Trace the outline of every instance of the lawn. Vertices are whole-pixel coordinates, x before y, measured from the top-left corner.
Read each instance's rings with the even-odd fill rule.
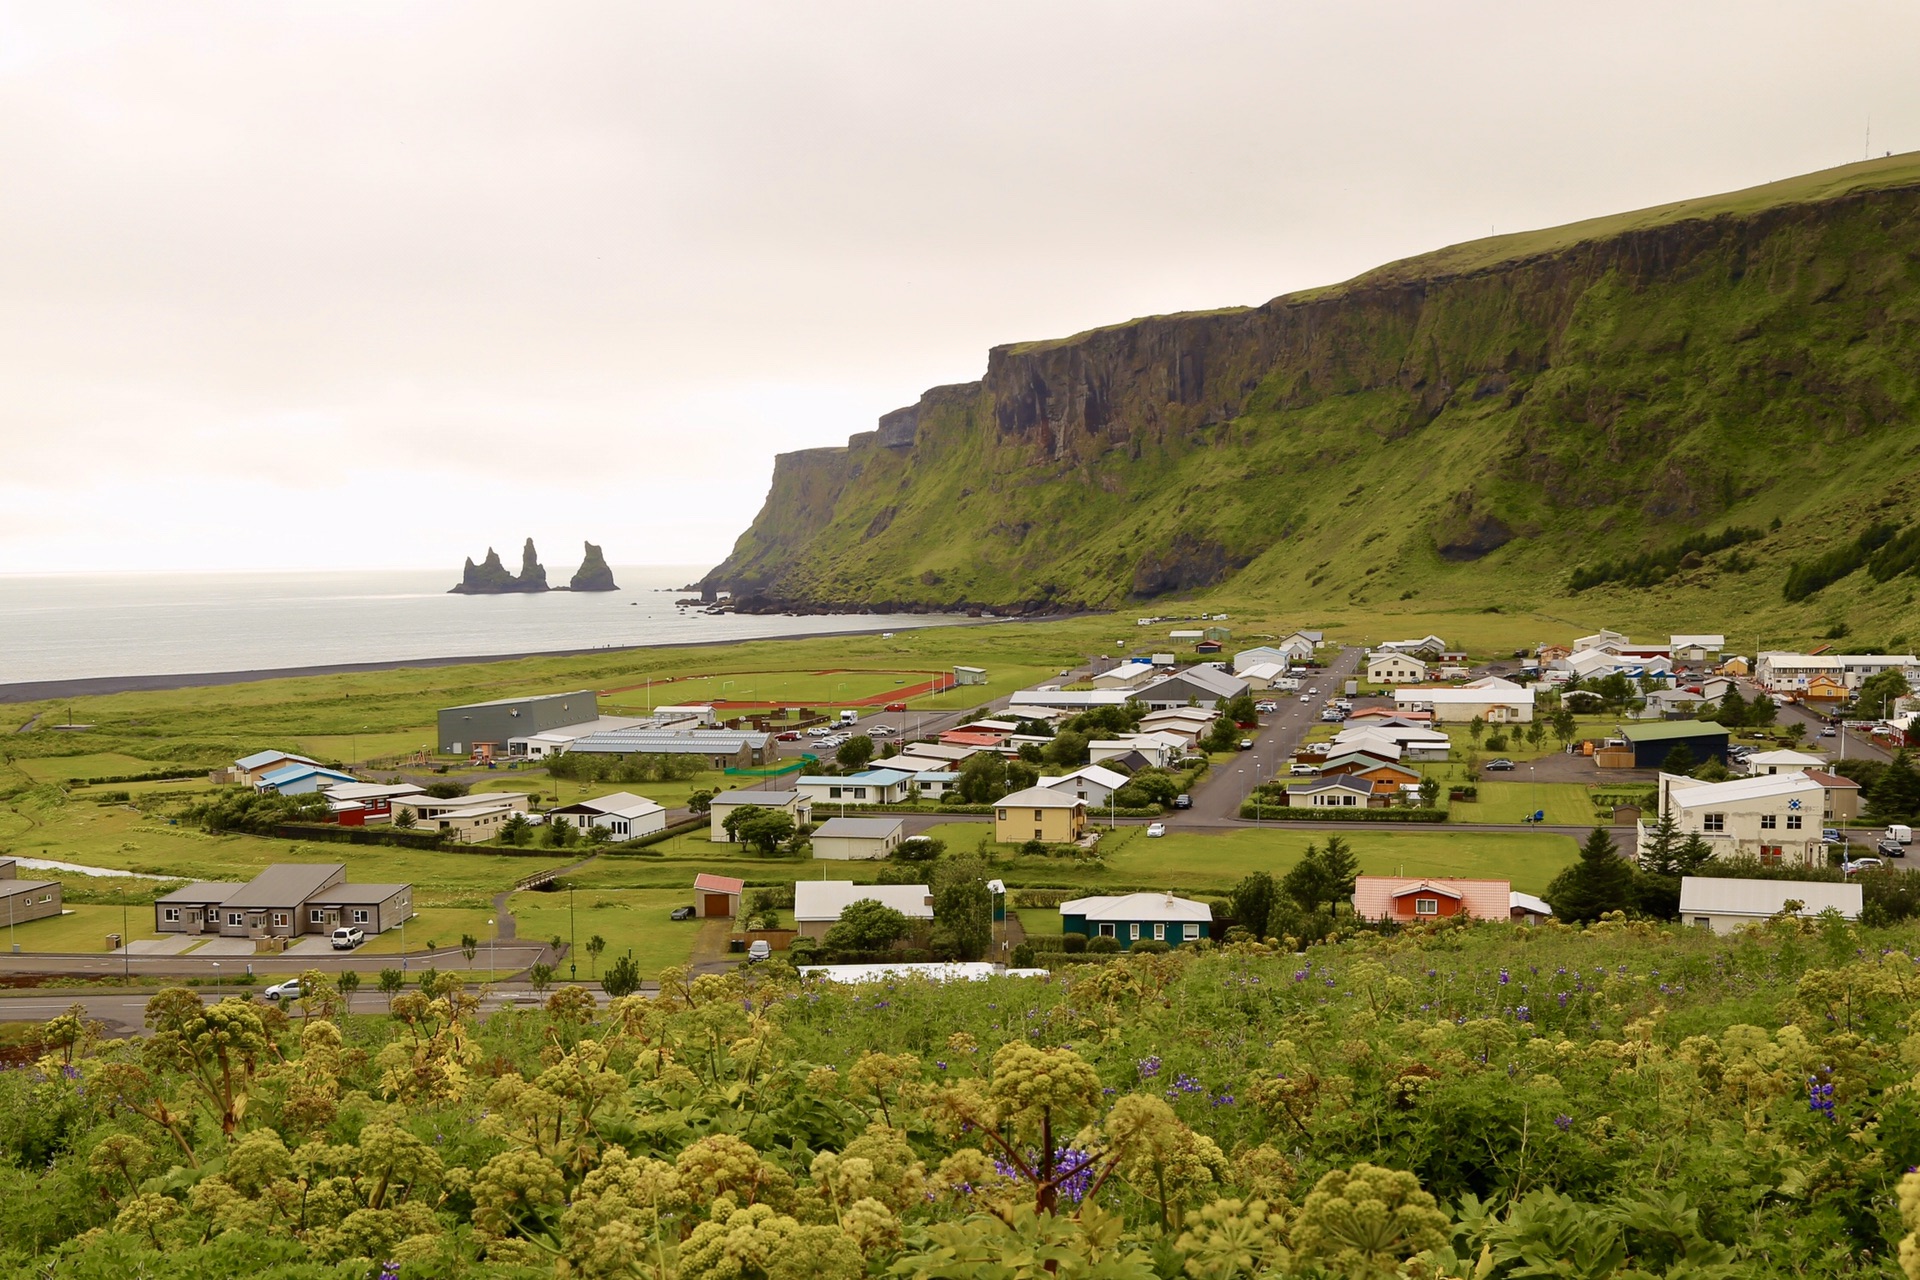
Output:
[[[183,768],[181,764],[156,762],[116,752],[101,752],[92,754],[15,759],[14,765],[33,782],[59,781],[136,774]]]
[[[403,930],[397,927],[369,938],[357,952],[378,955],[399,955],[402,951],[417,952],[438,947],[457,946],[463,935],[470,935],[483,942],[493,936],[494,930],[487,922],[495,915],[489,908],[423,906],[416,901],[415,913]]]
[[[522,892],[509,899],[520,939],[543,941],[555,936],[576,942],[573,958],[584,978],[597,968],[591,964],[585,947],[595,934],[606,939],[608,945],[597,966],[601,970],[616,957],[630,952],[644,977],[653,978],[665,967],[687,963],[703,920],[673,921],[668,918],[673,908],[692,903],[691,887],[540,893]]]
[[[1488,834],[1411,829],[1337,832],[1355,850],[1363,873],[1387,875],[1432,875],[1510,879],[1515,889],[1535,893],[1542,891],[1557,872],[1576,858],[1576,843],[1568,837],[1541,833]],[[1323,843],[1332,832],[1262,827],[1221,833],[1174,832],[1163,838],[1131,840],[1109,860],[1111,881],[1125,885],[1163,887],[1176,890],[1226,890],[1252,871],[1265,870],[1277,876],[1290,869],[1310,843]]]
[[[706,770],[687,780],[637,783],[585,782],[551,779],[544,770],[487,775],[472,785],[473,792],[503,791],[558,796],[560,803],[572,803],[624,791],[643,796],[669,809],[684,808],[695,790],[716,791],[738,786],[755,780],[729,777],[717,770]]]
[[[13,926],[8,935],[9,951],[16,942],[23,952],[105,953],[111,949],[105,944],[108,934],[121,934],[135,940],[162,936],[152,928],[153,908],[143,905],[126,907],[115,906],[82,904],[68,907],[64,914]]]
[[[1040,908],[1028,907],[1012,911],[1008,915],[1018,918],[1024,930],[1029,936],[1058,935],[1063,933],[1061,913],[1055,908]]]
[[[1451,821],[1466,823],[1520,823],[1535,811],[1544,810],[1547,825],[1573,826],[1592,825],[1596,818],[1588,786],[1576,783],[1531,783],[1524,781],[1482,781],[1477,784],[1477,801],[1452,802],[1448,807]],[[1524,777],[1524,768],[1516,776]]]

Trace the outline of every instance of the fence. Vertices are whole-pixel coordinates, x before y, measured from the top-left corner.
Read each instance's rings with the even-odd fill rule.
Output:
[[[819,758],[811,753],[802,753],[799,757],[776,767],[756,768],[739,768],[731,767],[723,770],[724,776],[737,777],[741,776],[763,778],[780,776],[797,771],[803,771],[808,767],[819,764]]]

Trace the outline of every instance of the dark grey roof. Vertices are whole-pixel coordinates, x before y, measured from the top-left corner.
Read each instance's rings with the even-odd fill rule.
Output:
[[[379,904],[411,888],[411,884],[375,884],[345,883],[317,893],[306,901],[312,905],[358,905]]]
[[[335,878],[344,876],[345,864],[274,864],[262,872],[222,903],[225,908],[263,908],[297,906],[318,894]]]
[[[491,700],[442,708],[441,711],[460,711],[488,707],[520,705],[576,697],[595,697],[595,690],[584,689],[548,694],[537,694]]]
[[[0,881],[0,898],[59,887],[59,881],[5,879]]]
[[[866,818],[836,817],[817,828],[813,834],[816,839],[822,837],[884,838],[902,829],[905,820],[898,818]]]
[[[196,882],[156,898],[158,904],[221,904],[228,897],[246,886],[240,883],[230,882]]]

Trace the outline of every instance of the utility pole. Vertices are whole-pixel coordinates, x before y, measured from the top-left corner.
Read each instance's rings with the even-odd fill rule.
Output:
[[[569,899],[569,946],[570,980],[577,981],[577,960],[575,959],[577,942],[577,933],[575,921],[574,896],[574,888],[570,883],[568,887]]]

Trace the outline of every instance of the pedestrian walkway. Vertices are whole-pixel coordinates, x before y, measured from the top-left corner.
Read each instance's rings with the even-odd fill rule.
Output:
[[[175,955],[183,953],[201,940],[193,936],[183,934],[154,939],[135,940],[115,950],[110,954],[121,955]]]

